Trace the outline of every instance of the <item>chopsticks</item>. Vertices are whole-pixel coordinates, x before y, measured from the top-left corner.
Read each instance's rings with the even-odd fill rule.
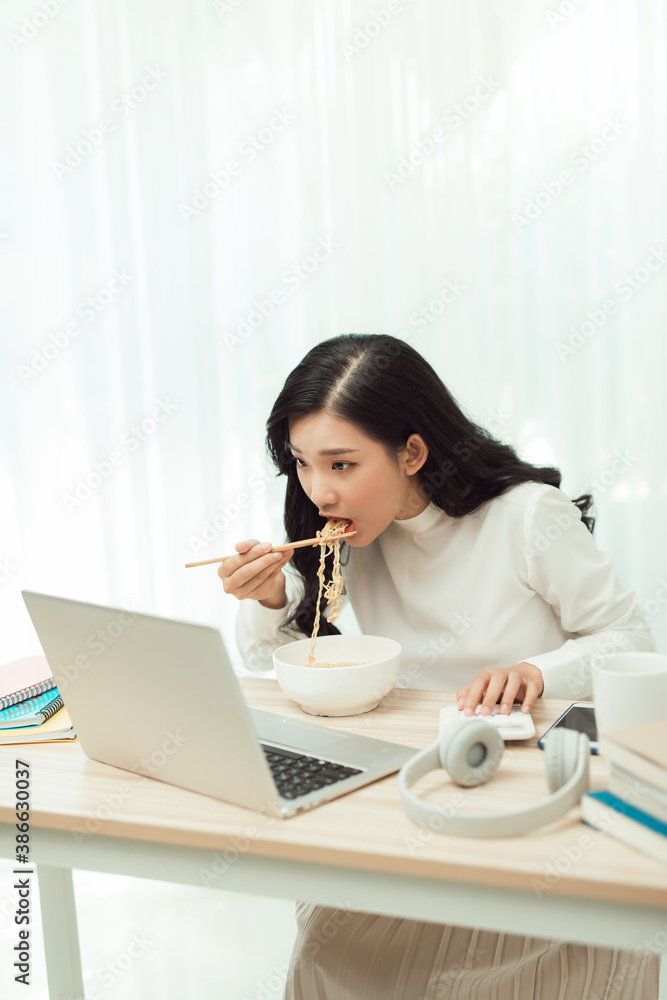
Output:
[[[343,540],[356,534],[356,530],[350,532],[346,532],[341,535],[329,536],[321,538],[314,538],[300,541],[290,544],[272,547],[269,552],[283,552],[291,549],[331,542],[337,539]],[[223,557],[185,564],[185,568],[189,568],[223,562],[239,553],[235,553]]]

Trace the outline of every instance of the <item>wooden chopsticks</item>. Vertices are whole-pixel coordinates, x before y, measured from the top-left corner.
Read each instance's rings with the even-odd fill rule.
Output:
[[[339,539],[343,540],[356,534],[356,530],[339,535],[308,539],[289,544],[273,547],[268,551],[273,552],[283,552],[291,549],[330,542]],[[185,564],[185,568],[189,568],[223,562],[239,553],[235,553],[223,557]]]

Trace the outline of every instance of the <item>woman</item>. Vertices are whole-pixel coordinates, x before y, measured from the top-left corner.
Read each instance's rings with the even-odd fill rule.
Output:
[[[610,558],[594,546],[590,494],[570,501],[561,491],[558,469],[533,467],[466,417],[431,366],[410,345],[386,335],[349,335],[333,338],[314,347],[288,377],[267,423],[267,446],[280,473],[286,475],[285,528],[289,541],[313,537],[329,517],[350,518],[356,531],[341,559],[346,593],[362,632],[395,637],[403,647],[403,672],[417,688],[456,691],[459,707],[488,714],[498,701],[504,713],[517,699],[528,712],[540,696],[576,700],[590,694],[590,663],[612,651],[653,650],[655,646],[634,594],[620,585]],[[298,931],[285,993],[285,1000],[438,1000],[442,998],[574,1000],[612,996],[616,1000],[657,998],[659,959],[633,953],[336,910],[302,903],[297,904]],[[219,571],[225,591],[242,601],[237,621],[237,642],[245,659],[270,666],[273,647],[311,634],[317,602],[319,549],[310,547],[269,554],[270,543],[238,542],[238,555],[224,562]],[[327,619],[323,601],[318,635],[339,632]]]

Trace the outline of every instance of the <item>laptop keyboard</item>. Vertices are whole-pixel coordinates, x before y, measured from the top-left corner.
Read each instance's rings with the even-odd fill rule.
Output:
[[[360,770],[315,757],[305,755],[267,745],[261,744],[265,754],[279,793],[283,798],[292,799],[337,782],[361,772]]]

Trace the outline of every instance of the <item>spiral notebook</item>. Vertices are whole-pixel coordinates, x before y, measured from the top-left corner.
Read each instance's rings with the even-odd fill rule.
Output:
[[[62,708],[64,703],[57,687],[40,695],[35,696],[8,708],[0,710],[0,731],[14,727],[40,725]]]
[[[0,732],[0,745],[45,742],[51,742],[76,739],[76,733],[73,727],[66,707],[62,707],[50,718],[40,725],[8,729]]]
[[[56,682],[45,657],[41,656],[28,656],[0,666],[0,711],[43,693],[56,687]]]

